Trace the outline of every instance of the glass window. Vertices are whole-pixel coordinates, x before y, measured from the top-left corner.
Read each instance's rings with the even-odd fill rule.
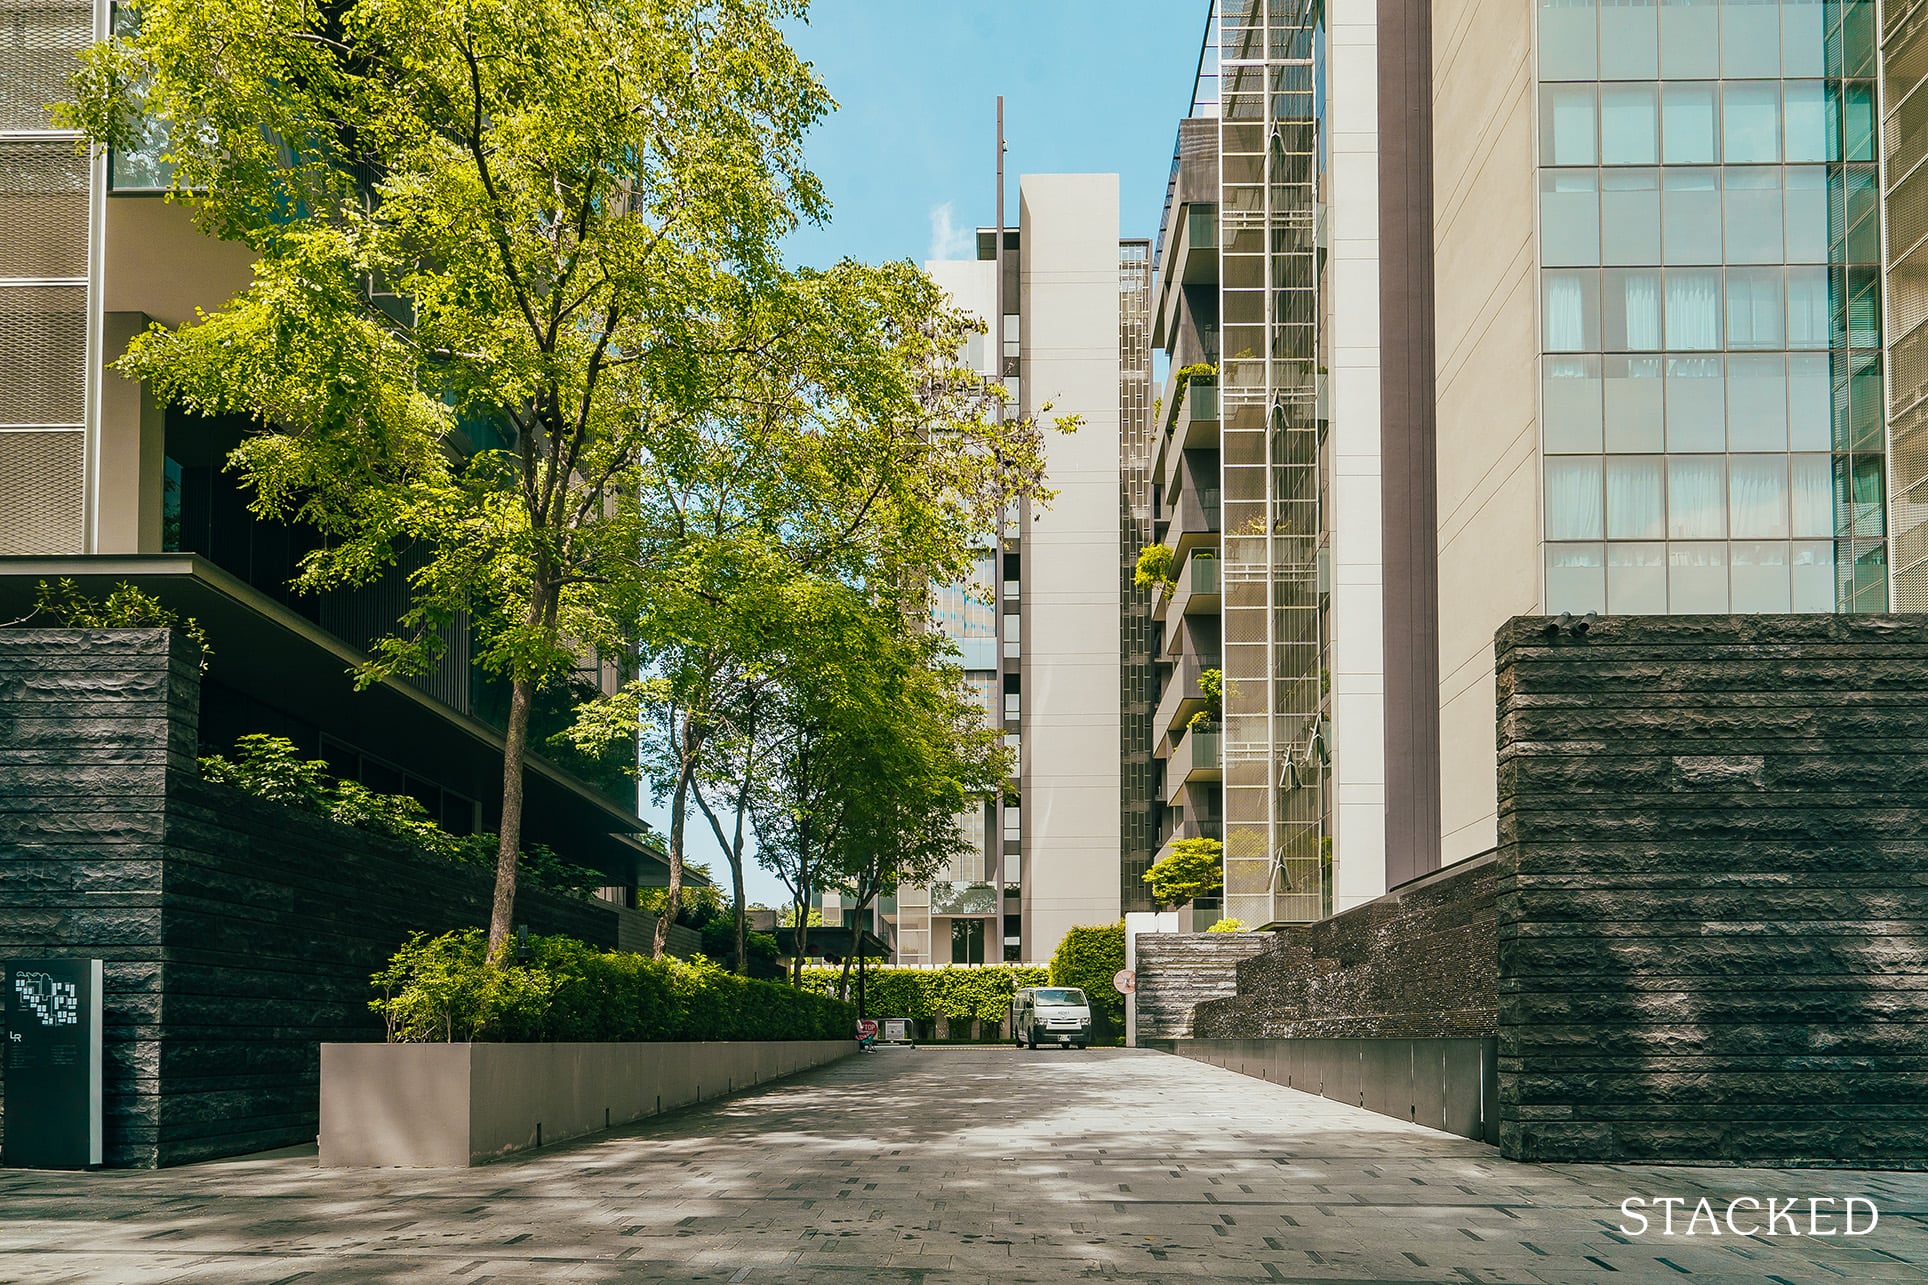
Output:
[[[1602,86],[1600,103],[1601,159],[1605,165],[1654,165],[1658,160],[1656,85],[1648,84],[1608,84]]]
[[[1781,170],[1773,167],[1735,167],[1723,172],[1725,261],[1729,263],[1782,264],[1784,251]]]
[[[1796,542],[1790,546],[1791,611],[1807,613],[1832,613],[1835,609],[1835,580],[1831,542]]]
[[[1601,236],[1602,262],[1611,265],[1651,265],[1661,263],[1661,212],[1658,171],[1649,169],[1608,170],[1601,174]],[[1824,205],[1820,262],[1826,262],[1827,243]]]
[[[1819,166],[1790,167],[1785,171],[1786,235],[1786,263],[1824,263],[1828,261],[1829,239],[1828,197],[1825,169]]]
[[[1797,538],[1823,538],[1833,535],[1834,515],[1831,456],[1821,453],[1791,455],[1790,522],[1791,534]]]
[[[1609,355],[1602,358],[1604,406],[1603,425],[1605,449],[1610,452],[1654,452],[1664,449],[1662,359],[1658,357],[1630,357]]]
[[[1725,449],[1724,428],[1725,421],[1723,363],[1720,357],[1683,358],[1667,358],[1667,447],[1669,451],[1719,451]]]
[[[1669,164],[1711,164],[1718,160],[1716,128],[1716,85],[1704,83],[1674,83],[1664,86],[1663,129],[1663,158]]]
[[[1660,15],[1661,72],[1664,77],[1713,77],[1718,75],[1718,57],[1719,11],[1715,0],[1662,0]]]
[[[1603,272],[1602,306],[1603,324],[1603,347],[1605,351],[1659,351],[1662,347],[1660,270],[1656,268],[1608,269]]]
[[[1565,612],[1581,613],[1605,611],[1604,551],[1600,544],[1547,544],[1546,549],[1547,612],[1554,614]]]
[[[1669,610],[1673,615],[1723,613],[1729,611],[1726,566],[1726,546],[1720,543],[1698,544],[1673,543],[1669,547]]]
[[[1586,352],[1599,350],[1599,326],[1598,273],[1594,271],[1557,270],[1544,272],[1543,303],[1544,343],[1546,352]]]
[[[1726,273],[1726,297],[1727,347],[1737,349],[1782,349],[1784,345],[1785,302],[1783,296],[1783,271],[1778,268],[1733,268]]]
[[[1669,269],[1665,281],[1666,347],[1674,351],[1705,351],[1721,349],[1721,274],[1717,268]]]
[[[1593,165],[1597,162],[1595,85],[1550,85],[1543,90],[1541,104],[1541,162],[1545,165]]]
[[[1551,540],[1602,539],[1604,523],[1601,462],[1598,458],[1556,457],[1546,460],[1546,488],[1545,509],[1547,538]]]
[[[1594,80],[1597,75],[1598,42],[1596,32],[1594,0],[1539,0],[1539,75],[1542,80]]]
[[[1721,31],[1722,74],[1727,78],[1746,77],[1778,78],[1781,72],[1779,6],[1778,0],[1722,0]]]
[[[1665,535],[1666,517],[1663,499],[1662,456],[1613,456],[1606,461],[1607,520],[1606,533],[1610,539],[1659,539]]]
[[[1609,545],[1607,550],[1608,612],[1617,615],[1659,615],[1667,613],[1665,545],[1655,543],[1617,543]]]
[[[1781,0],[1783,74],[1788,77],[1818,77],[1825,74],[1824,0]]]
[[[1731,611],[1738,613],[1787,613],[1790,607],[1790,588],[1787,544],[1778,542],[1736,542],[1730,546]]]
[[[1787,451],[1788,438],[1785,360],[1781,355],[1752,355],[1734,354],[1727,357],[1727,416],[1729,449],[1736,451]]]
[[[1788,162],[1821,162],[1827,160],[1827,119],[1824,81],[1789,81],[1784,85],[1785,155]]]
[[[1600,29],[1600,76],[1606,80],[1652,80],[1658,75],[1657,0],[1601,0],[1599,17]]]
[[[1540,174],[1541,194],[1541,259],[1544,266],[1594,266],[1600,263],[1600,214],[1597,172],[1592,170],[1542,170]]]
[[[1602,400],[1599,358],[1593,355],[1543,358],[1543,422],[1542,433],[1544,448],[1548,454],[1599,453],[1602,442]]]
[[[1788,310],[1787,343],[1791,349],[1824,349],[1828,346],[1829,312],[1827,270],[1819,267],[1790,267],[1788,271]]]
[[[1717,264],[1722,263],[1720,171],[1712,168],[1670,168],[1664,171],[1663,235],[1664,261],[1669,264]]]
[[[1825,451],[1831,449],[1832,439],[1829,357],[1825,354],[1796,353],[1788,355],[1789,413],[1789,431],[1790,449],[1797,451]]]
[[[1729,458],[1730,532],[1734,538],[1785,539],[1789,533],[1788,482],[1787,456],[1775,454],[1736,455]]]
[[[1726,536],[1726,496],[1725,457],[1714,455],[1671,455],[1667,458],[1668,514],[1668,534],[1675,539],[1718,539]]]
[[[1872,84],[1849,82],[1843,86],[1842,98],[1843,140],[1845,159],[1852,161],[1874,161],[1874,105]]]
[[[1772,163],[1780,160],[1780,126],[1781,116],[1780,87],[1777,82],[1731,82],[1724,85],[1722,100],[1723,124],[1723,154],[1727,164],[1752,163]]]

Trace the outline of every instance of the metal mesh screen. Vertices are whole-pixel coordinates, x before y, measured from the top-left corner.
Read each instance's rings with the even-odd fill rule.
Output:
[[[84,423],[86,330],[86,289],[82,286],[0,286],[0,425],[80,425]]]
[[[88,167],[86,158],[67,142],[0,144],[0,278],[81,278],[87,274]]]
[[[57,0],[0,0],[0,130],[41,130],[51,128],[47,106],[70,98],[68,78],[78,67],[74,56],[92,41],[92,3],[62,3]]]
[[[0,555],[61,555],[84,553],[84,433],[77,431],[0,431]]]

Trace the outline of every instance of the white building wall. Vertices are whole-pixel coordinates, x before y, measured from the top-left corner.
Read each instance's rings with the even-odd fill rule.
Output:
[[[1120,914],[1120,591],[1118,561],[1119,343],[1119,189],[1116,175],[1025,175],[1020,181],[1021,385],[1024,413],[1045,418],[1075,414],[1083,421],[1072,435],[1046,434],[1047,483],[1058,496],[1029,514],[1023,533],[1021,773],[1025,854],[1023,957],[1047,960],[1069,927],[1118,921]]]
[[[1381,488],[1380,292],[1378,223],[1377,6],[1364,0],[1340,0],[1328,7],[1328,82],[1330,277],[1331,318],[1330,399],[1332,593],[1330,611],[1333,719],[1334,859],[1333,911],[1343,911],[1385,892],[1385,815],[1386,795]]]

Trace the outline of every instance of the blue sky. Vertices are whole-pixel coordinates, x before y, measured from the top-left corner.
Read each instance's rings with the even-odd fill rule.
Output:
[[[792,26],[791,45],[817,69],[840,108],[812,134],[808,156],[834,206],[828,222],[796,231],[787,247],[793,265],[822,266],[846,257],[866,261],[974,256],[972,231],[995,220],[995,99],[1004,94],[1007,143],[1007,218],[1016,221],[1018,176],[1027,172],[1117,172],[1121,180],[1121,236],[1153,236],[1162,207],[1178,120],[1188,108],[1208,3],[1196,0],[816,0],[807,23]],[[702,816],[692,806],[687,851],[727,885],[727,867]],[[788,895],[774,876],[752,866],[745,877],[751,902],[782,906]],[[667,808],[649,808],[644,813],[666,835]]]
[[[793,29],[791,45],[814,65],[841,108],[813,134],[809,157],[835,207],[828,225],[802,229],[789,242],[792,262],[817,267],[844,257],[870,261],[972,256],[971,230],[995,221],[995,98],[1006,98],[1007,218],[1016,218],[1016,176],[1026,172],[1115,172],[1120,174],[1122,235],[1152,236],[1161,211],[1177,123],[1188,107],[1208,3],[1198,0],[816,0],[808,24]],[[947,218],[957,239],[946,256],[933,256],[933,221]]]

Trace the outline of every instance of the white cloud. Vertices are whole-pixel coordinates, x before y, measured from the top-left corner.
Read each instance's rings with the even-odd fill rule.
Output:
[[[955,222],[953,204],[948,201],[930,208],[931,237],[927,256],[928,260],[955,260],[975,257],[975,237],[973,229],[958,227]]]

